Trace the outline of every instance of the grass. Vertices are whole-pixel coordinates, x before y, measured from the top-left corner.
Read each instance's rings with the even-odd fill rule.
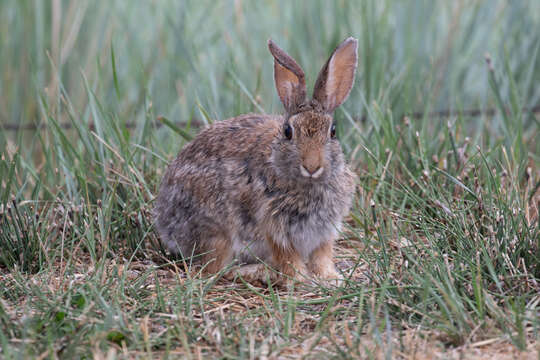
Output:
[[[0,341],[0,358],[178,357],[263,358],[397,358],[538,356],[540,325],[540,229],[537,211],[540,205],[540,157],[539,114],[528,110],[540,105],[540,38],[538,34],[540,7],[537,2],[474,1],[252,2],[174,1],[144,2],[68,1],[0,2]],[[155,236],[149,211],[167,162],[204,124],[246,112],[281,112],[272,80],[272,61],[265,44],[270,36],[305,68],[309,87],[334,45],[349,35],[359,38],[359,69],[353,94],[335,115],[343,148],[359,177],[355,205],[337,249],[336,264],[346,279],[340,287],[299,285],[296,289],[260,287],[201,276],[199,268],[167,259]],[[482,110],[471,117],[470,109]],[[439,116],[443,109],[451,116]]]

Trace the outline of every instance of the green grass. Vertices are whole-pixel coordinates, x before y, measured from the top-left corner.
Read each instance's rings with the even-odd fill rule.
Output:
[[[540,149],[539,114],[527,110],[540,105],[540,35],[540,4],[536,1],[307,1],[186,1],[132,2],[131,1],[0,1],[0,333],[0,358],[71,358],[115,355],[122,358],[199,357],[242,358],[272,357],[343,358],[397,358],[405,355],[455,357],[480,351],[486,356],[538,354],[540,331]],[[269,36],[296,58],[306,71],[309,87],[334,46],[348,35],[360,39],[357,81],[350,98],[335,114],[343,147],[359,178],[355,205],[338,246],[336,262],[346,281],[338,287],[300,285],[295,290],[256,286],[200,276],[200,269],[167,260],[152,227],[151,206],[167,162],[206,123],[248,112],[281,112],[272,79],[272,59],[265,45]],[[482,109],[480,116],[470,116],[470,109]],[[441,110],[451,110],[451,116],[437,116]]]

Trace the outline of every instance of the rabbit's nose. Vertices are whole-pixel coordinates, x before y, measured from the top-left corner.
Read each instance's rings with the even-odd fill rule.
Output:
[[[316,167],[311,169],[310,168],[306,168],[304,165],[300,165],[300,170],[303,176],[308,177],[317,178],[321,175],[324,170],[325,169],[321,166]]]
[[[323,170],[322,157],[321,151],[308,151],[303,155],[302,160],[300,166],[300,170],[303,176],[311,177],[316,178],[320,176]]]

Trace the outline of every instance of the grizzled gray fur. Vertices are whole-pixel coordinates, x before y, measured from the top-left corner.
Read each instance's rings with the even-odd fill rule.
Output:
[[[357,39],[348,38],[336,48],[322,69],[316,82],[312,99],[307,99],[304,73],[298,64],[270,40],[268,46],[274,58],[275,85],[286,112],[284,116],[249,114],[218,122],[202,131],[194,140],[183,148],[175,160],[171,162],[162,181],[155,207],[156,228],[165,247],[173,253],[187,257],[200,254],[209,273],[217,272],[236,259],[240,264],[260,264],[245,266],[239,270],[239,274],[250,277],[261,277],[260,262],[269,264],[290,278],[311,274],[328,279],[337,277],[333,262],[333,242],[338,236],[343,218],[349,212],[354,194],[355,176],[346,164],[335,130],[332,113],[348,96],[353,84],[357,62]]]

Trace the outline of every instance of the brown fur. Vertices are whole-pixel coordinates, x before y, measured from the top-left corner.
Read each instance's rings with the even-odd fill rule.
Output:
[[[279,96],[287,111],[292,112],[296,110],[305,100],[306,95],[305,86],[305,78],[304,73],[300,66],[287,54],[269,39],[268,46],[270,51],[274,57],[274,75],[276,87]]]
[[[319,247],[312,252],[308,264],[309,268],[316,276],[327,279],[336,279],[338,276],[333,263],[333,244],[332,240],[324,243]]]
[[[295,129],[299,129],[298,140],[298,148],[299,148],[303,166],[311,173],[315,172],[320,166],[325,166],[324,162],[324,158],[321,151],[322,145],[328,138],[330,126],[332,125],[332,117],[328,115],[322,115],[313,111],[307,111],[302,113],[302,116],[293,116],[290,120]]]
[[[226,265],[233,259],[233,255],[229,240],[225,237],[216,237],[205,246],[204,250],[205,254],[203,256],[202,263],[206,264],[205,271],[210,274],[217,273]]]
[[[307,268],[298,252],[292,247],[284,247],[279,245],[275,243],[270,235],[267,236],[267,240],[272,250],[272,263],[276,268],[279,271],[291,278],[298,279],[308,274]]]
[[[354,76],[357,64],[357,41],[352,38],[348,38],[337,47],[321,71],[315,84],[313,98],[315,100],[322,105],[326,112],[331,112],[346,100],[354,83]]]
[[[343,218],[349,211],[354,193],[355,175],[346,164],[338,140],[330,136],[333,109],[345,100],[354,81],[354,71],[356,67],[356,40],[349,38],[337,48],[319,75],[314,99],[307,100],[303,71],[294,60],[270,41],[269,47],[275,61],[276,87],[286,110],[285,116],[248,114],[217,122],[204,130],[190,143],[185,146],[168,168],[162,182],[155,206],[156,226],[163,244],[171,252],[186,257],[202,255],[202,261],[209,273],[218,272],[234,260],[243,265],[233,273],[251,278],[266,276],[267,270],[258,261],[269,264],[287,276],[297,278],[312,272],[317,276],[332,277],[336,274],[332,263],[332,243],[338,234]],[[289,138],[283,129],[292,126],[293,136]]]

